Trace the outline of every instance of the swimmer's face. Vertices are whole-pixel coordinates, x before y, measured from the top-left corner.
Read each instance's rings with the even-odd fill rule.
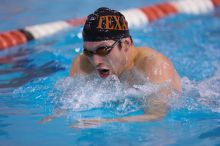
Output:
[[[83,45],[84,47],[84,55],[88,58],[90,62],[95,68],[97,72],[101,78],[105,78],[112,74],[119,75],[123,72],[126,62],[126,54],[122,44],[123,42],[120,40],[115,41],[111,40],[106,40],[108,41],[90,42],[85,41]]]

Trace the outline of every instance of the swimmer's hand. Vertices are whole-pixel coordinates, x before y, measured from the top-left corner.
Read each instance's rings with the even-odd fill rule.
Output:
[[[57,111],[53,114],[44,118],[43,119],[38,122],[42,124],[52,121],[50,120],[52,120],[61,116],[64,115],[65,111],[66,110],[59,110]]]
[[[96,118],[98,119],[83,119],[79,120],[75,123],[70,126],[72,128],[80,129],[89,128],[95,128],[101,126],[101,124],[108,122],[108,119],[100,119]]]
[[[105,123],[120,122],[136,122],[153,121],[158,120],[163,118],[164,116],[164,114],[159,113],[155,114],[157,113],[153,114],[146,114],[135,116],[126,117],[118,118],[99,119],[83,119],[79,120],[75,123],[70,126],[72,128],[82,129],[87,128],[95,128],[100,126]]]

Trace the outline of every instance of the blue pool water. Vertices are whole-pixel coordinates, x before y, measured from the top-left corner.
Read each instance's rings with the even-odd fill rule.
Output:
[[[220,146],[220,40],[220,10],[216,9],[214,13],[201,16],[191,16],[182,14],[166,18],[153,23],[140,30],[130,30],[136,46],[148,46],[154,48],[167,56],[173,63],[181,77],[183,85],[183,92],[178,99],[170,101],[170,110],[164,119],[152,122],[114,123],[110,123],[87,129],[74,129],[69,127],[79,119],[100,117],[119,117],[142,114],[143,110],[141,103],[137,99],[140,95],[131,89],[125,88],[115,77],[107,80],[84,78],[69,78],[68,75],[72,59],[82,51],[81,27],[71,29],[46,38],[28,43],[0,53],[0,145],[4,146],[25,145],[107,145],[128,145],[183,146],[187,145]],[[162,2],[162,0],[144,2],[140,0],[129,2],[122,0],[118,6],[117,1],[102,1],[92,2],[88,0],[82,1],[77,0],[53,1],[49,0],[44,2],[40,2],[36,0],[26,0],[22,2],[12,1],[2,1],[0,7],[0,31],[8,30],[34,24],[85,16],[98,7],[105,5],[119,10],[151,4],[158,2]],[[43,118],[53,113],[54,109],[59,107],[69,110],[65,115],[45,124],[40,124],[39,121]],[[151,92],[156,88],[146,84],[144,88]]]

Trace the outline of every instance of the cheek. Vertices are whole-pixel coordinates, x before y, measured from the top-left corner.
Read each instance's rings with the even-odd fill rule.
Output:
[[[120,67],[121,64],[123,64],[123,57],[121,53],[122,52],[119,52],[115,53],[117,52],[113,53],[109,56],[108,61],[109,59],[109,61],[112,65],[112,66],[116,67]]]

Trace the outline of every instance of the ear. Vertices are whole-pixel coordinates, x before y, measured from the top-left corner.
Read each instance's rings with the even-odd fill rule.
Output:
[[[131,46],[131,42],[130,39],[127,38],[125,39],[123,45],[124,43],[124,46],[125,50],[124,48],[125,52],[127,52]]]

